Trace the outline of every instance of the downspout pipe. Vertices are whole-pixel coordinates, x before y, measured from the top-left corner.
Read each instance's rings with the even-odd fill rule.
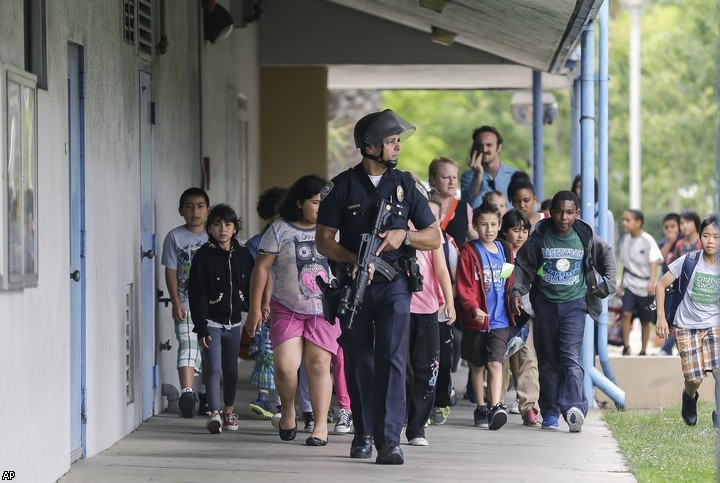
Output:
[[[608,211],[609,174],[608,149],[608,134],[609,114],[608,101],[609,61],[609,0],[604,0],[599,12],[599,60],[598,65],[599,69],[598,90],[598,189],[599,195],[598,206],[599,236],[609,243],[614,232],[608,224],[608,219],[605,215]],[[598,354],[602,370],[606,377],[615,384],[617,384],[608,356],[607,345],[608,317],[608,303],[606,298],[602,302],[603,307],[598,328]]]
[[[594,90],[595,74],[595,49],[594,22],[590,21],[582,35],[581,82],[581,117],[580,122],[582,199],[581,214],[583,221],[587,222],[590,226],[594,226],[594,182],[595,148],[595,94]],[[593,389],[595,385],[610,397],[618,407],[625,407],[625,394],[615,384],[594,367],[595,352],[594,343],[594,321],[588,314],[586,318],[583,342],[582,358],[584,373],[584,387],[585,393],[589,400],[589,407],[593,405]]]
[[[175,386],[167,383],[163,383],[161,387],[162,395],[163,396],[167,397],[168,402],[167,411],[172,412],[179,413],[179,392]]]
[[[544,165],[543,134],[543,125],[544,109],[542,97],[542,76],[541,72],[537,70],[533,70],[532,77],[533,109],[533,184],[535,188],[537,200],[543,201],[544,183],[543,177]]]
[[[570,181],[572,182],[581,171],[580,140],[581,94],[581,83],[579,77],[578,77],[573,80],[572,103],[572,112],[571,117],[572,121],[571,130],[571,173],[572,177]]]

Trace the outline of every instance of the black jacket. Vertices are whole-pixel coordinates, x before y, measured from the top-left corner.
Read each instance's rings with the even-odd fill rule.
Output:
[[[594,233],[591,227],[586,223],[579,219],[574,222],[573,227],[579,237],[584,248],[583,265],[585,280],[588,290],[586,297],[588,312],[595,321],[599,321],[599,315],[602,310],[601,299],[590,293],[590,288],[596,285],[604,298],[617,291],[616,270],[616,265],[612,247]],[[542,265],[542,240],[547,230],[551,229],[552,219],[543,219],[538,222],[534,231],[517,253],[511,297],[524,295],[530,291],[532,301],[535,295],[535,290],[529,291],[536,277],[538,268]],[[603,283],[597,283],[597,272],[603,277]]]
[[[254,260],[248,249],[233,238],[230,251],[225,250],[211,237],[195,254],[191,264],[188,293],[190,310],[195,333],[200,337],[208,336],[207,326],[209,320],[222,324],[233,324],[241,322],[241,312],[247,312],[249,307],[249,290],[251,273],[254,266]]]

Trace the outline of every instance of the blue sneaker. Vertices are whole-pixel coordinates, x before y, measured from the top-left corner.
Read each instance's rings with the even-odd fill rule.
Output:
[[[558,420],[556,416],[547,416],[549,417],[544,417],[541,425],[541,429],[556,430],[560,429],[559,428],[559,424]]]

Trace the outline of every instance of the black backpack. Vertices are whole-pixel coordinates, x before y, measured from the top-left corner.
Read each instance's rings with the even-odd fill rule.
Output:
[[[672,325],[678,308],[686,292],[693,272],[698,262],[702,250],[698,250],[687,254],[683,263],[680,275],[671,285],[666,288],[665,299],[664,303],[665,315],[668,324]]]

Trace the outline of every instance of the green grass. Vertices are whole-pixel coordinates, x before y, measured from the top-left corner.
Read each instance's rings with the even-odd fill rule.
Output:
[[[603,417],[616,438],[629,465],[639,482],[678,482],[682,481],[709,482],[716,481],[716,454],[715,433],[711,421],[711,413],[715,406],[701,401],[698,405],[698,424],[694,427],[687,426],[682,420],[679,407],[669,407],[660,412],[640,412],[636,411],[618,412],[606,412]]]

